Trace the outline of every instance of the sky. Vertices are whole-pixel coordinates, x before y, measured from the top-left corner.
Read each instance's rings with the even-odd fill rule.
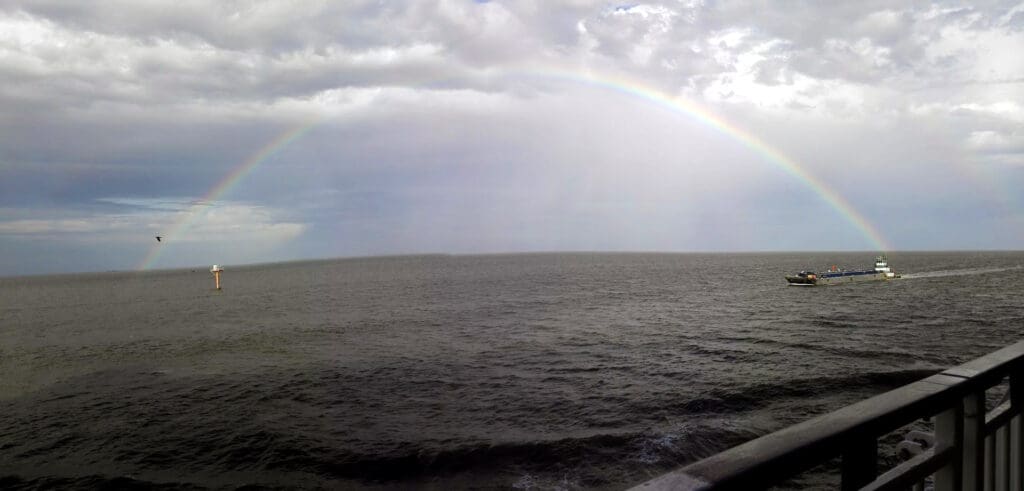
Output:
[[[7,1],[0,6],[0,275],[209,266],[313,258],[428,253],[464,254],[543,251],[859,251],[1024,249],[1024,2],[746,1],[609,2],[584,0],[264,1]]]

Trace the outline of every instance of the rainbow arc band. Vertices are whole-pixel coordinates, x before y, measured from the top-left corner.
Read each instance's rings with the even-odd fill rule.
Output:
[[[527,73],[523,75],[584,84],[631,96],[682,114],[729,137],[759,155],[765,160],[805,185],[841,215],[845,221],[853,225],[870,244],[880,252],[889,252],[893,248],[876,227],[847,200],[830,186],[807,171],[794,159],[773,148],[756,136],[694,102],[682,97],[668,95],[634,80],[625,77],[603,74],[598,75],[586,72],[564,72],[556,69],[537,74]]]
[[[247,175],[277,152],[299,139],[320,123],[321,119],[317,118],[288,129],[263,146],[242,162],[235,166],[208,191],[200,198],[196,200],[181,214],[168,231],[162,234],[163,237],[172,239],[181,235],[198,215],[206,208],[208,204],[219,199],[236,186]],[[135,270],[147,270],[156,262],[164,248],[157,246],[152,246],[144,257],[136,266]]]
[[[772,147],[754,135],[694,102],[681,97],[667,95],[638,81],[624,77],[583,71],[572,72],[556,69],[549,69],[541,71],[510,72],[504,76],[551,80],[586,85],[636,98],[684,115],[729,137],[760,156],[766,161],[794,178],[815,193],[859,232],[873,248],[883,253],[893,249],[877,228],[846,199],[826,183],[805,170],[798,162]],[[300,123],[281,133],[233,168],[207,192],[185,211],[163,236],[171,239],[182,234],[207,204],[222,197],[262,163],[284,148],[300,139],[325,119],[317,118]],[[137,265],[136,270],[147,270],[156,262],[164,248],[155,243]]]

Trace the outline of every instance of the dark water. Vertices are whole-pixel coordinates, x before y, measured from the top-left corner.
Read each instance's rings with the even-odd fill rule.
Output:
[[[212,279],[206,270],[99,274],[0,279],[0,487],[232,487],[236,486],[537,489],[622,488],[732,445],[906,383],[1002,347],[1021,338],[1024,315],[1024,253],[901,253],[889,255],[893,267],[908,274],[904,280],[818,288],[787,288],[784,273],[834,264],[871,267],[871,253],[756,255],[559,254],[357,259],[230,268],[223,275],[224,291],[211,291]]]

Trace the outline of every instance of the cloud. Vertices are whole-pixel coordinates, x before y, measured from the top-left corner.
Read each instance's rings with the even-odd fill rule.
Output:
[[[971,132],[966,141],[967,147],[979,154],[987,156],[990,161],[1019,166],[1024,166],[1024,133],[1017,131],[1002,132],[986,130]]]
[[[1001,3],[947,4],[791,2],[784,8],[770,2],[637,2],[619,5],[587,0],[500,2],[441,0],[406,3],[373,2],[233,2],[108,0],[87,5],[56,1],[6,2],[0,14],[0,244],[57,238],[107,266],[113,259],[87,252],[83,239],[128,241],[135,247],[192,213],[190,235],[171,242],[164,265],[189,264],[229,231],[272,257],[286,246],[304,254],[607,248],[713,249],[801,247],[785,231],[801,225],[835,227],[836,213],[781,158],[841,194],[883,229],[892,215],[927,221],[936,230],[956,229],[936,222],[938,202],[953,196],[965,217],[990,212],[967,168],[1010,186],[1024,184],[1010,169],[1020,162],[1021,82],[1024,78],[1022,9]],[[252,159],[259,160],[220,203],[199,208],[191,204]],[[959,235],[923,241],[894,223],[888,231],[898,247],[960,247]],[[841,228],[825,248],[869,247]],[[880,175],[902,184],[900,194],[864,184]],[[767,147],[751,146],[742,134],[752,135]]]
[[[24,219],[5,222],[0,222],[0,232],[12,236],[43,235],[49,236],[54,233],[94,233],[102,231],[108,231],[122,227],[108,223],[100,224],[90,220],[75,220],[65,219],[43,220],[33,220]]]
[[[236,241],[276,243],[285,242],[296,238],[306,229],[306,224],[286,220],[282,211],[242,203],[224,202],[205,202],[192,200],[112,198],[99,201],[116,207],[116,211],[79,212],[75,218],[45,217],[26,219],[4,219],[0,213],[0,235],[28,240],[50,240],[57,239],[71,242],[150,243],[155,235],[163,235],[167,242],[187,242]],[[52,210],[51,215],[68,215],[66,210]],[[46,215],[46,210],[35,213]],[[11,209],[5,214],[13,214]]]
[[[972,103],[960,104],[952,108],[953,112],[972,113],[978,115],[1007,121],[1015,123],[1024,123],[1024,107],[1019,102],[1006,100],[984,104],[985,103]]]
[[[1023,70],[1011,47],[1021,44],[1021,34],[1007,26],[1013,9],[895,9],[883,3],[841,7],[799,3],[785,12],[766,6],[695,2],[676,4],[642,3],[612,9],[588,2],[539,5],[441,1],[388,7],[369,2],[339,5],[313,2],[298,10],[277,2],[261,2],[244,9],[232,4],[206,5],[195,1],[142,6],[131,2],[105,2],[87,9],[60,3],[30,3],[11,10],[2,18],[6,76],[21,83],[7,85],[4,93],[17,104],[37,104],[61,111],[101,106],[104,110],[124,104],[169,111],[197,105],[257,109],[269,114],[279,105],[318,100],[340,91],[391,87],[417,91],[445,90],[512,91],[522,82],[501,74],[553,66],[630,73],[667,92],[684,91],[692,96],[711,95],[722,101],[768,104],[775,107],[833,107],[843,115],[874,97],[848,97],[841,102],[824,100],[831,93],[881,92],[874,85],[907,90],[930,83],[939,76],[973,82],[1009,79]]]
[[[139,199],[114,197],[102,200],[91,211],[72,211],[65,209],[37,209],[30,212],[33,218],[16,218],[27,212],[15,209],[0,209],[0,240],[6,250],[21,251],[13,257],[5,258],[0,264],[9,273],[21,274],[104,269],[132,269],[145,262],[146,267],[177,267],[202,265],[208,263],[235,264],[299,258],[289,248],[308,231],[309,224],[289,218],[288,212],[270,207],[231,201],[202,202],[186,198]],[[154,240],[157,235],[162,236],[161,243]],[[74,257],[81,261],[75,266]]]

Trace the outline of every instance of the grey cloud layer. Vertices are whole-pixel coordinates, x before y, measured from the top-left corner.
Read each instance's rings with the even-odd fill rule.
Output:
[[[972,7],[934,4],[923,10],[895,7],[889,2],[739,2],[642,4],[615,8],[604,2],[567,3],[437,1],[402,3],[304,2],[300,9],[290,2],[106,2],[86,5],[72,2],[32,2],[8,7],[2,71],[7,83],[3,95],[13,103],[69,108],[106,101],[128,104],[165,105],[195,101],[214,103],[246,102],[264,104],[279,98],[307,98],[326,90],[348,87],[466,88],[501,91],[488,74],[519,65],[539,64],[629,72],[672,93],[688,88],[700,91],[725,76],[740,76],[747,69],[764,85],[792,84],[795,76],[906,89],[956,77],[958,83],[984,82],[1001,76],[980,66],[972,49],[988,33],[1020,33],[1022,13],[1012,5],[997,2]]]
[[[416,2],[140,1],[5,2],[0,16],[0,234],[94,226],[109,214],[126,213],[124,200],[200,197],[229,172],[288,129],[321,120],[298,144],[275,153],[228,205],[267,211],[235,214],[254,232],[285,224],[301,250],[338,255],[302,242],[309,235],[352,237],[344,226],[357,227],[366,240],[349,239],[350,250],[362,253],[417,250],[415,237],[433,234],[424,249],[501,249],[629,245],[607,240],[586,223],[608,222],[632,230],[660,219],[682,224],[679,233],[651,232],[649,248],[741,247],[752,219],[703,198],[709,192],[743,191],[736,205],[762,209],[766,221],[791,218],[800,204],[765,204],[787,176],[759,174],[756,158],[694,124],[631,101],[620,91],[587,86],[587,77],[688,98],[805,163],[810,172],[879,216],[905,209],[898,196],[875,196],[849,183],[852,176],[882,171],[907,182],[927,180],[948,196],[966,196],[964,207],[990,205],[962,187],[960,175],[991,173],[1007,186],[1024,181],[1024,101],[1024,4],[997,1],[965,3],[679,1],[620,4],[585,0],[499,2],[437,0]],[[738,226],[720,241],[694,246],[701,224],[730,222]],[[752,233],[750,248],[772,248],[770,233]],[[907,192],[924,201],[934,194],[912,188]],[[923,216],[935,220],[929,204],[921,202]]]

